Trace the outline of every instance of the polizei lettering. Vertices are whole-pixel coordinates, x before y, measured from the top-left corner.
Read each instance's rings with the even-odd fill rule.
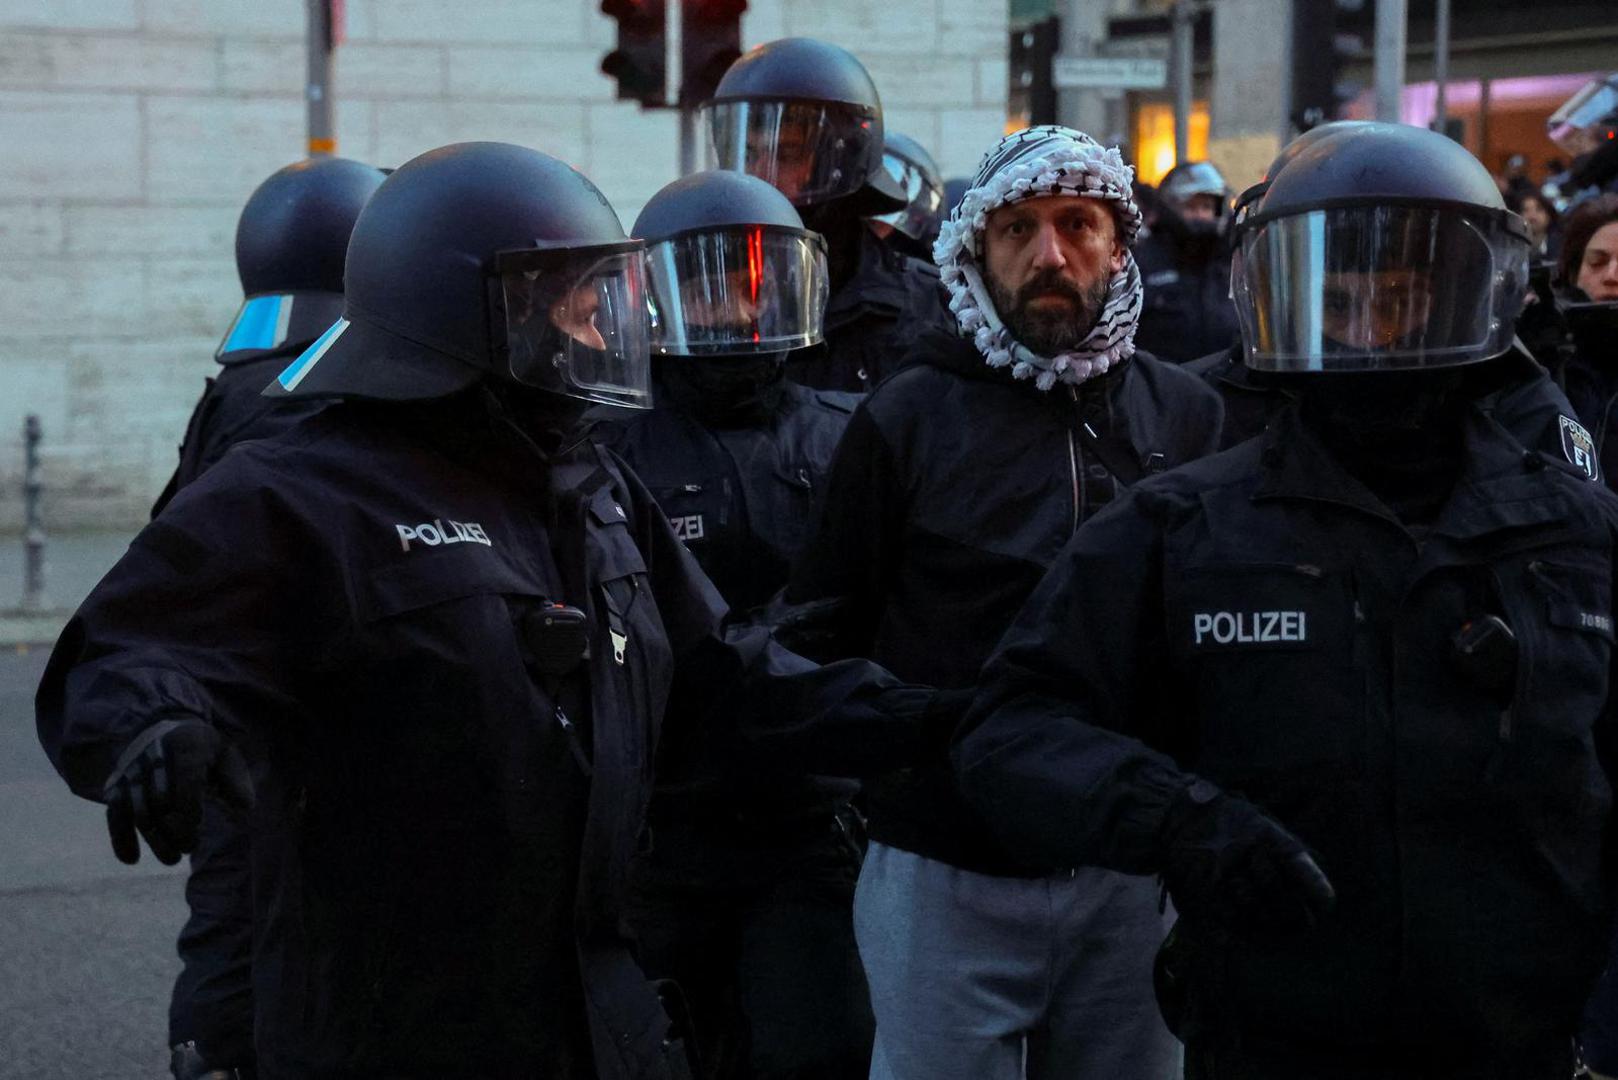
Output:
[[[413,526],[402,524],[395,525],[402,549],[408,552],[413,541],[434,547],[444,544],[473,542],[492,547],[492,543],[481,525],[477,523],[464,523],[446,519],[435,519],[434,521]]]
[[[1198,612],[1193,615],[1194,644],[1200,646],[1208,642],[1219,645],[1277,643],[1303,643],[1308,641],[1307,617],[1304,611]]]
[[[683,541],[691,541],[703,539],[706,535],[704,519],[701,514],[671,517],[670,524],[677,538]]]

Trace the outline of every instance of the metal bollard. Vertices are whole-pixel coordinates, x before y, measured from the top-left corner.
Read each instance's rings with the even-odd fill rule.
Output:
[[[41,424],[38,415],[30,414],[25,419],[25,466],[24,479],[25,543],[23,609],[30,611],[44,610],[47,606],[45,594],[45,532],[40,507],[40,499],[43,488],[38,447],[42,436]]]

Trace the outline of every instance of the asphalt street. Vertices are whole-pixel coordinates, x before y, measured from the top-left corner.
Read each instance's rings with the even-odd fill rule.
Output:
[[[159,1080],[168,1076],[165,1043],[168,993],[178,969],[173,942],[183,917],[183,867],[165,868],[145,853],[138,867],[124,867],[110,854],[101,807],[72,796],[41,750],[34,732],[32,698],[49,650],[8,647],[0,656],[0,1080]]]

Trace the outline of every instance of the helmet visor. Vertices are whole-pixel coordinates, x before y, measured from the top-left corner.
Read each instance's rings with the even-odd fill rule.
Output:
[[[872,220],[884,222],[914,240],[922,240],[931,233],[941,211],[943,200],[942,186],[918,165],[892,152],[883,152],[883,168],[903,193],[908,205],[904,208],[892,213],[875,216]]]
[[[503,253],[496,263],[504,305],[506,354],[511,377],[520,383],[582,400],[632,407],[649,407],[651,394],[647,311],[641,245],[635,242],[593,248]]]
[[[714,102],[705,107],[709,133],[709,167],[744,172],[767,181],[800,207],[851,195],[865,184],[867,163],[875,160],[874,144],[880,140],[873,109],[835,102],[734,100]]]
[[[822,317],[829,289],[824,242],[817,234],[783,227],[744,226],[720,230],[689,232],[652,245],[645,254],[650,297],[652,349],[661,354],[691,355],[776,353],[813,345],[822,340]]]
[[[1269,371],[1358,370],[1457,366],[1497,356],[1508,348],[1528,280],[1528,242],[1514,215],[1428,206],[1363,206],[1311,211],[1244,226],[1235,296],[1249,367]]]
[[[1547,120],[1547,133],[1550,139],[1565,151],[1577,154],[1593,148],[1591,137],[1597,128],[1614,122],[1618,117],[1618,79],[1594,80],[1584,86],[1555,111]]]

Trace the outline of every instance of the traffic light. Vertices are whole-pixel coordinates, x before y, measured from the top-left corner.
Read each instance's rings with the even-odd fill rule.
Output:
[[[617,96],[619,100],[634,100],[649,106],[667,105],[667,53],[665,0],[603,0],[601,11],[618,22],[617,47],[602,60],[601,70],[618,82]]]
[[[1027,123],[1031,126],[1056,123],[1058,103],[1056,88],[1053,79],[1053,63],[1059,50],[1060,24],[1058,17],[1053,16],[1011,33],[1010,60],[1015,87],[1013,95],[1025,108]]]
[[[1358,89],[1344,79],[1344,67],[1364,55],[1364,41],[1347,22],[1348,18],[1364,8],[1364,0],[1294,0],[1291,121],[1301,132],[1339,118],[1343,106],[1356,96]]]
[[[684,0],[681,4],[681,59],[679,105],[690,107],[710,99],[724,74],[741,53],[740,17],[747,9],[747,0]]]

